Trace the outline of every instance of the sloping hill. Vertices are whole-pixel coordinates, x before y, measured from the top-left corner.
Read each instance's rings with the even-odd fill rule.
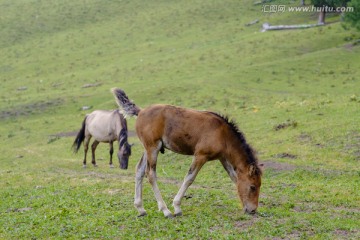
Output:
[[[177,79],[191,82],[195,79],[210,80],[214,78],[223,79],[227,81],[238,80],[234,75],[241,75],[251,82],[258,71],[256,65],[265,69],[267,64],[273,65],[277,61],[284,62],[300,61],[305,63],[295,65],[300,69],[311,67],[319,68],[312,62],[308,63],[306,57],[311,55],[321,58],[323,54],[316,52],[329,50],[343,46],[352,33],[344,31],[338,23],[320,28],[303,31],[259,33],[262,22],[287,22],[295,15],[299,22],[301,13],[291,13],[262,15],[261,6],[253,6],[251,1],[240,3],[233,1],[217,2],[219,1],[196,2],[192,4],[182,3],[169,3],[165,1],[137,2],[123,2],[109,1],[106,5],[100,1],[86,1],[82,2],[64,1],[57,3],[41,1],[30,1],[11,3],[2,3],[1,39],[2,55],[2,78],[5,83],[5,89],[10,98],[16,89],[11,88],[15,78],[20,84],[35,84],[27,93],[35,93],[35,85],[43,85],[47,88],[60,83],[68,83],[75,87],[93,81],[108,82],[107,86],[111,85],[115,79],[124,84],[135,81],[169,81]],[[260,19],[260,23],[246,28],[246,23],[256,18]],[[357,64],[351,57],[346,59],[353,64]],[[303,13],[306,22],[309,13]],[[355,51],[347,51],[350,56]],[[332,64],[322,64],[327,68]],[[243,74],[244,70],[250,74]],[[350,65],[349,68],[357,68]]]

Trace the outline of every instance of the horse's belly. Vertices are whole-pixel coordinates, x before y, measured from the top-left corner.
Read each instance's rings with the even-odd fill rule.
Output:
[[[180,154],[187,155],[194,155],[194,146],[191,144],[190,144],[182,139],[178,139],[178,141],[175,140],[169,141],[165,138],[164,140],[163,138],[164,147],[170,150]]]
[[[109,138],[97,138],[95,137],[96,140],[100,142],[106,142],[104,143],[108,142],[112,141],[112,142],[116,140],[117,139]]]
[[[92,129],[90,132],[90,133],[94,139],[95,138],[97,141],[102,142],[106,142],[115,141],[117,140],[116,136],[112,133],[110,133],[107,131],[100,131],[100,129]]]

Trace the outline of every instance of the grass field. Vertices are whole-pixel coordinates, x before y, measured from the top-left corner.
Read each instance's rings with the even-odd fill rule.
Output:
[[[176,1],[102,1],[96,0],[70,1],[0,0],[0,138],[1,144],[0,167],[0,239],[255,239],[360,239],[360,47],[352,44],[360,35],[357,31],[344,29],[338,15],[328,15],[326,26],[302,30],[260,32],[262,23],[279,24],[315,23],[318,17],[313,13],[263,13],[260,5],[254,5],[252,1],[216,0]],[[265,166],[258,213],[252,217],[243,213],[233,184],[218,161],[206,163],[182,203],[183,217],[167,220],[159,211],[151,188],[145,179],[144,202],[148,216],[139,219],[133,206],[134,184],[134,168],[142,153],[142,146],[135,135],[129,139],[134,144],[128,170],[110,169],[108,165],[108,146],[100,143],[97,154],[99,168],[82,168],[82,149],[76,156],[70,149],[74,138],[73,133],[79,130],[85,114],[95,109],[116,109],[116,104],[109,90],[113,87],[120,87],[142,108],[154,103],[167,103],[196,109],[216,111],[235,119],[248,141],[257,151],[260,160]],[[158,159],[158,184],[169,208],[192,159],[168,151]],[[134,130],[134,119],[128,119],[129,129]],[[260,20],[257,24],[245,26],[256,19]],[[270,4],[289,4],[279,0]],[[91,110],[82,110],[82,106],[90,106]]]

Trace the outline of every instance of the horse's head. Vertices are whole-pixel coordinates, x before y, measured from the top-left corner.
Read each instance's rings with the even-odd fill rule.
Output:
[[[127,169],[128,167],[128,161],[131,154],[131,146],[129,143],[125,142],[122,146],[119,147],[118,156],[119,161],[121,170],[122,169]]]
[[[262,164],[258,166],[256,165],[249,165],[245,171],[238,171],[237,176],[238,176],[237,185],[238,193],[242,202],[245,213],[251,214],[255,213],[258,206],[258,200],[260,191],[261,181],[261,169],[259,168],[263,166]]]

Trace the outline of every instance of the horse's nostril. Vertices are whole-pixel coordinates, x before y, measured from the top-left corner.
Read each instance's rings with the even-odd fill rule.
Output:
[[[256,210],[251,210],[251,211],[247,209],[245,209],[245,212],[248,214],[252,215],[256,213]]]

